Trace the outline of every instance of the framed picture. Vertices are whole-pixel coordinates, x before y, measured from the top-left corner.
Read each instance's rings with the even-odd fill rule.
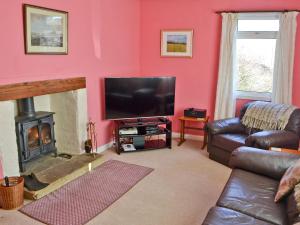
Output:
[[[63,11],[56,10],[35,6],[24,4],[24,24],[25,46],[25,50],[26,54],[68,54],[68,13]]]
[[[162,30],[161,33],[161,56],[166,57],[192,57],[192,48],[193,30]]]

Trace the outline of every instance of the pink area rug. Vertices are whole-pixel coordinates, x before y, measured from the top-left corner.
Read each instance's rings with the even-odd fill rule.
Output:
[[[21,212],[41,222],[51,225],[79,225],[84,224],[99,214],[132,188],[136,184],[147,175],[153,171],[154,169],[126,163],[115,160],[109,160],[91,172],[84,175],[69,183],[52,193],[38,200],[26,205],[20,209]]]

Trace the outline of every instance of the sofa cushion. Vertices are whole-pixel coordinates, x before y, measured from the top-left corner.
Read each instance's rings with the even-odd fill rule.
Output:
[[[286,210],[288,218],[288,224],[296,224],[297,222],[300,223],[299,210],[298,212],[297,204],[296,200],[295,191],[293,191],[287,196],[286,201]]]
[[[212,145],[216,146],[225,150],[229,152],[231,152],[235,149],[237,148],[245,145],[245,141],[248,136],[245,134],[221,134],[217,135],[214,135],[212,141]]]
[[[298,160],[295,164],[288,168],[282,178],[281,178],[277,193],[276,194],[275,198],[275,202],[278,202],[279,201],[294,189],[295,185],[299,183],[300,181],[300,160]]]
[[[238,169],[234,169],[230,177],[224,190],[217,203],[218,206],[229,208],[259,219],[272,223],[277,224],[287,224],[287,217],[285,209],[285,202],[277,203],[274,202],[274,198],[279,182],[273,179],[267,177],[242,170]]]
[[[296,204],[298,211],[299,213],[300,211],[300,183],[299,183],[295,186],[294,191],[294,196]]]
[[[203,225],[221,225],[219,224],[226,225],[247,225],[251,224],[260,225],[268,225],[272,224],[255,218],[236,211],[229,209],[221,207],[214,207],[209,210],[209,211],[204,221],[203,220]]]

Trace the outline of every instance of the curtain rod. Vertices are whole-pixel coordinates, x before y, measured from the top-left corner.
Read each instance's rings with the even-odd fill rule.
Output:
[[[218,11],[214,12],[217,14],[226,13],[273,13],[271,12],[276,13],[285,12],[289,12],[293,11],[300,12],[297,8],[297,10],[273,10],[275,11],[271,10],[267,11],[269,10],[258,11],[260,10],[256,11]]]

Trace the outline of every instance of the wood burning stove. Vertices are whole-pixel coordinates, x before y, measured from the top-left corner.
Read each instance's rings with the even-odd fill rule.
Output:
[[[33,97],[17,100],[18,108],[18,116],[15,117],[16,132],[18,147],[18,151],[20,171],[22,172],[26,171],[25,164],[41,156],[46,154],[51,153],[57,154],[57,150],[55,146],[54,125],[53,112],[45,112],[41,111],[35,112],[34,103]]]

